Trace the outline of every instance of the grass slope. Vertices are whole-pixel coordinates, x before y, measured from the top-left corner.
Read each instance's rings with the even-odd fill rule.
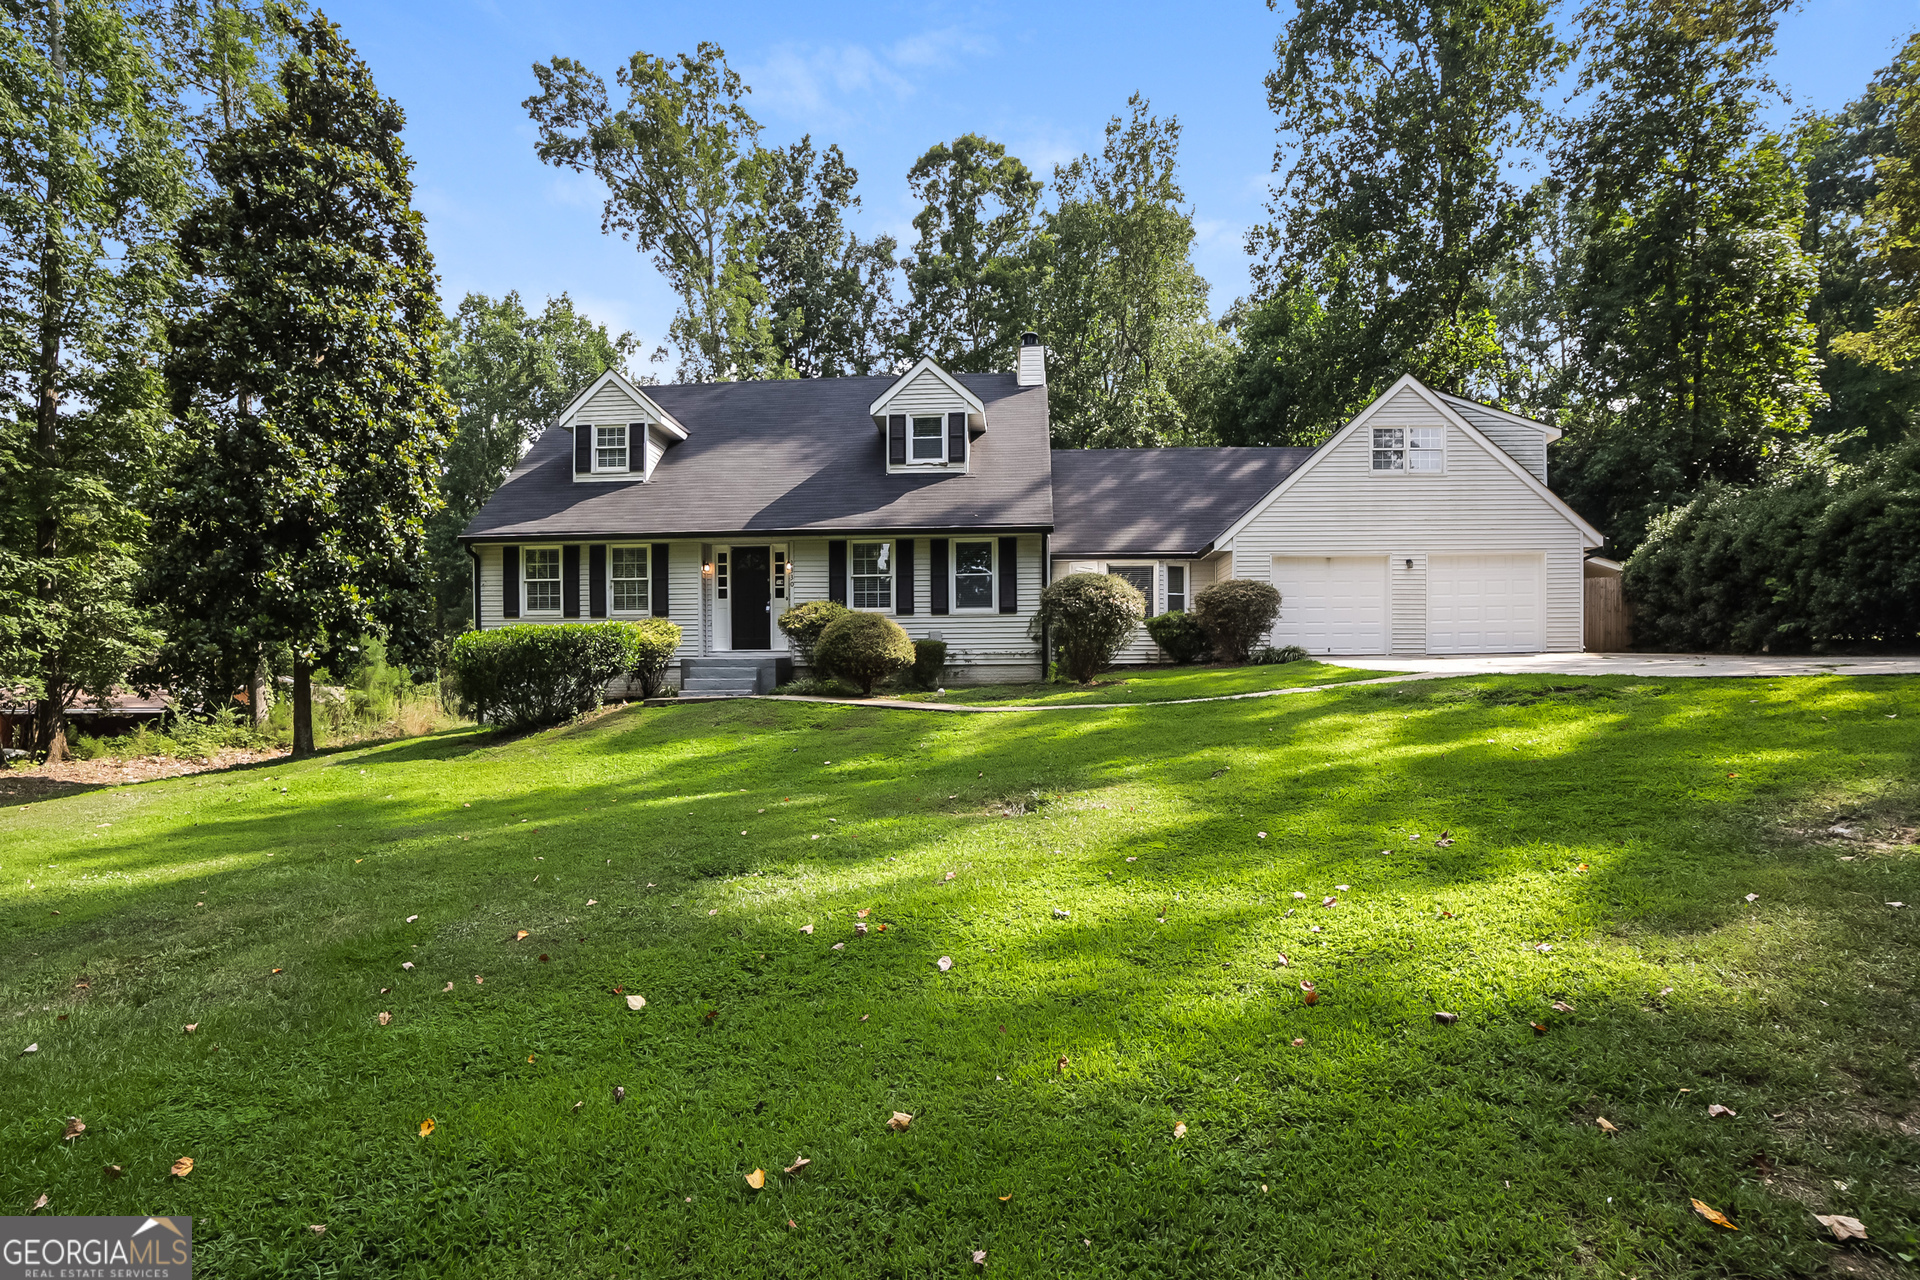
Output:
[[[1810,1211],[1859,1216],[1875,1242],[1843,1251],[1856,1274],[1893,1274],[1892,1253],[1919,1250],[1914,956],[1920,885],[1912,850],[1798,837],[1842,811],[1866,833],[1912,818],[1920,681],[1892,679],[1547,683],[1502,678],[1380,686],[1253,701],[1028,717],[950,717],[822,705],[746,702],[625,711],[506,744],[469,732],[42,802],[0,819],[0,1204],[17,1213],[45,1192],[51,1213],[191,1214],[208,1276],[963,1276],[976,1249],[995,1276],[1802,1276],[1834,1257]],[[1731,1216],[1732,1233],[1691,1214],[1692,1196]]]

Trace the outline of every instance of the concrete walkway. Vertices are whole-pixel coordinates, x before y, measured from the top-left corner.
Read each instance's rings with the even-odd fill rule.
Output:
[[[1363,655],[1322,657],[1320,661],[1358,669],[1397,671],[1386,677],[1197,698],[1037,705],[948,704],[883,698],[843,699],[789,695],[759,695],[759,699],[964,714],[1072,711],[1150,707],[1267,698],[1457,676],[1505,674],[1547,674],[1573,676],[1624,675],[1640,677],[1757,677],[1920,674],[1920,657],[1845,657],[1820,659],[1765,655],[1622,654],[1562,653],[1558,654],[1475,655],[1410,658],[1385,658]],[[648,705],[670,705],[679,699],[663,699]]]

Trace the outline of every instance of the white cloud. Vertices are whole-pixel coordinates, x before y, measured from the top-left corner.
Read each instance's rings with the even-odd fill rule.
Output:
[[[743,76],[754,88],[753,103],[764,103],[773,113],[836,126],[854,120],[876,96],[898,103],[917,92],[919,73],[953,66],[962,60],[992,52],[991,41],[954,26],[903,38],[877,50],[860,43],[828,44],[789,42],[775,46],[761,62],[741,68]]]

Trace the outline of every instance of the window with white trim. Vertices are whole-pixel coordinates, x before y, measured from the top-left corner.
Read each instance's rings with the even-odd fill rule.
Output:
[[[916,416],[911,419],[909,461],[917,463],[941,462],[945,460],[945,424],[943,415],[929,416]]]
[[[785,548],[777,547],[772,550],[772,599],[786,599],[789,567],[788,554]]]
[[[522,556],[525,609],[530,613],[558,613],[561,608],[561,553],[558,547],[542,548],[526,548]]]
[[[623,425],[601,425],[595,427],[595,458],[594,469],[598,472],[626,472],[628,468],[628,428]]]
[[[1155,614],[1155,566],[1151,564],[1109,564],[1107,572],[1128,582],[1141,592],[1144,599],[1146,612],[1150,615]]]
[[[1372,470],[1378,472],[1403,472],[1440,473],[1444,471],[1444,428],[1434,427],[1410,428],[1372,428]]]
[[[643,546],[616,547],[610,549],[610,569],[612,610],[617,613],[646,613],[649,608],[649,573],[648,548]]]
[[[978,609],[983,610],[995,608],[995,543],[991,541],[954,541],[953,546],[954,586],[954,607],[961,610]]]
[[[1183,566],[1168,565],[1166,569],[1166,593],[1165,612],[1185,612],[1187,608],[1187,569]]]
[[[893,601],[893,578],[892,543],[882,542],[852,542],[849,547],[851,602],[855,609],[885,611],[891,610]]]

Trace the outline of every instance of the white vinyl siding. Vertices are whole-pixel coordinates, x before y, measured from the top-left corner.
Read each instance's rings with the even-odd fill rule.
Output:
[[[1053,577],[1057,579],[1071,573],[1110,573],[1129,578],[1135,585],[1152,584],[1144,591],[1146,616],[1151,617],[1165,610],[1166,572],[1175,564],[1189,573],[1189,609],[1194,588],[1192,574],[1202,563],[1184,561],[1170,562],[1117,559],[1111,561],[1061,558],[1053,561]],[[1149,631],[1142,624],[1115,655],[1115,665],[1157,664],[1167,661],[1167,656],[1153,640]]]
[[[923,369],[907,386],[901,388],[887,403],[886,412],[890,414],[923,415],[941,415],[944,423],[944,414],[950,411],[969,411],[969,405],[932,371]]]
[[[1547,454],[1550,433],[1514,420],[1506,415],[1483,406],[1462,402],[1449,398],[1447,404],[1543,483],[1548,483]]]
[[[1375,654],[1387,651],[1389,598],[1387,561],[1384,556],[1275,556],[1271,580],[1282,596],[1279,616],[1270,635],[1275,646],[1297,645],[1317,656],[1329,654]]]
[[[1428,652],[1428,564],[1440,555],[1530,554],[1540,559],[1542,576],[1540,646],[1548,651],[1579,651],[1583,644],[1582,566],[1585,543],[1580,529],[1467,431],[1452,425],[1415,388],[1404,387],[1363,425],[1339,438],[1233,538],[1228,576],[1267,577],[1275,556],[1378,556],[1387,561],[1391,652],[1413,654]],[[1446,470],[1439,476],[1385,478],[1370,467],[1374,426],[1443,428]]]
[[[619,421],[638,420],[642,415],[641,406],[614,381],[610,381],[591,397],[574,415],[580,421]]]
[[[1017,613],[1005,615],[996,611],[931,615],[931,537],[914,535],[913,615],[891,615],[914,639],[942,638],[948,645],[948,684],[959,684],[1038,679],[1041,673],[1038,644],[1029,637],[1028,628],[1042,589],[1041,537],[1034,533],[1018,537]],[[792,570],[791,606],[828,598],[828,539],[804,538],[790,542]],[[784,638],[776,632],[774,642],[778,646]],[[855,534],[848,541],[864,541]]]

